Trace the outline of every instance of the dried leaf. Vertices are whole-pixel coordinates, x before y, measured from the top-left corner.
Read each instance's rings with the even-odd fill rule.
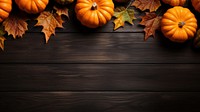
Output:
[[[145,40],[146,40],[151,36],[153,35],[155,38],[155,32],[160,26],[161,19],[162,17],[161,16],[157,16],[157,14],[155,13],[149,13],[147,12],[145,16],[142,17],[142,22],[141,20],[140,24],[145,26],[145,30],[144,28],[145,34]]]
[[[132,4],[131,6],[136,6],[134,7],[138,8],[143,11],[149,9],[150,12],[156,11],[161,5],[160,0],[135,0]]]
[[[26,23],[27,18],[21,15],[15,15],[11,14],[3,23],[4,28],[5,26],[5,31],[8,32],[8,35],[12,35],[15,40],[17,37],[22,37],[28,29],[27,25],[28,27],[27,21]]]
[[[65,8],[59,8],[54,6],[54,10],[55,9],[57,14],[60,16],[64,15],[69,18],[69,15],[68,10],[69,12],[68,8],[64,7]]]
[[[62,24],[63,22],[62,17],[57,14],[55,14],[45,11],[41,13],[37,19],[38,22],[37,23],[35,26],[41,26],[43,27],[42,31],[45,35],[46,43],[48,43],[48,39],[49,41],[51,35],[54,34],[55,36],[55,30],[58,26],[58,28],[63,28]]]
[[[1,36],[0,37],[0,47],[3,51],[4,49],[4,41],[7,39],[5,37]]]
[[[196,37],[194,40],[195,47],[200,48],[200,28],[197,32]]]
[[[125,22],[127,22],[131,24],[132,26],[133,24],[133,20],[136,19],[134,15],[134,10],[132,9],[127,9],[123,7],[118,7],[115,9],[114,16],[115,17],[117,18],[114,20],[115,27],[114,25],[114,30],[115,30],[122,26],[123,27]]]

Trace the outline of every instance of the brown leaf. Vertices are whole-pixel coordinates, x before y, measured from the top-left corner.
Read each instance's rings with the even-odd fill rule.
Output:
[[[122,26],[123,27],[125,22],[127,22],[131,24],[132,26],[133,24],[132,20],[133,21],[135,19],[136,19],[134,14],[134,10],[132,9],[127,9],[123,7],[117,7],[115,10],[114,14],[114,18],[115,16],[116,18],[114,21],[115,26],[114,29],[115,30]]]
[[[60,16],[64,15],[69,18],[68,8],[64,7],[65,8],[59,8],[55,6],[54,5],[54,9],[55,9],[57,14]]]
[[[3,51],[4,49],[4,41],[7,39],[5,37],[1,36],[0,37],[0,47]]]
[[[147,12],[145,16],[142,17],[142,22],[141,20],[140,24],[146,26],[144,30],[145,32],[145,39],[143,40],[147,40],[149,37],[153,35],[155,38],[155,32],[160,26],[161,19],[162,17],[161,16],[157,16],[156,13],[149,13]]]
[[[134,7],[138,8],[143,11],[147,9],[151,10],[149,11],[151,12],[156,11],[161,5],[160,0],[135,0],[132,4],[131,6],[136,6]]]
[[[63,22],[62,17],[57,14],[55,14],[45,11],[41,13],[37,19],[38,22],[37,23],[35,26],[41,26],[43,27],[42,31],[45,35],[46,43],[48,43],[48,39],[49,41],[51,35],[54,34],[55,36],[55,30],[58,26],[58,28],[63,28],[62,24]]]
[[[16,39],[18,37],[22,37],[28,29],[27,25],[28,27],[27,21],[26,23],[27,18],[21,15],[15,15],[11,14],[3,23],[4,28],[5,26],[5,31],[8,32],[8,35],[13,35],[13,38]]]

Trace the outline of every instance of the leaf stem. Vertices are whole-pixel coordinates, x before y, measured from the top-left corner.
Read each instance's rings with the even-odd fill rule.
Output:
[[[134,0],[130,0],[127,6],[126,7],[127,10],[132,4]]]

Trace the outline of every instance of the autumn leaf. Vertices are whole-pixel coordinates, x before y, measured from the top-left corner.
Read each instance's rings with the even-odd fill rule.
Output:
[[[142,17],[142,22],[141,20],[140,24],[145,26],[145,30],[144,28],[145,34],[145,39],[143,40],[146,40],[151,36],[153,35],[155,38],[155,32],[160,26],[161,19],[162,17],[161,16],[157,16],[157,14],[155,13],[149,13],[147,12],[145,16]]]
[[[42,31],[45,35],[46,43],[48,43],[48,39],[49,41],[51,35],[54,34],[55,36],[55,30],[58,26],[58,28],[63,28],[62,24],[63,22],[62,17],[57,14],[51,13],[49,12],[45,11],[41,13],[37,19],[38,22],[37,23],[35,26],[41,26],[43,27]]]
[[[27,18],[21,15],[13,14],[11,14],[3,23],[4,28],[5,26],[5,31],[8,32],[8,35],[12,35],[15,40],[17,37],[22,37],[28,29],[27,25],[28,27],[27,21],[26,23]]]
[[[134,10],[132,9],[127,9],[123,7],[118,7],[115,9],[114,16],[115,17],[117,18],[114,20],[114,26],[115,24],[114,29],[115,30],[122,26],[123,27],[125,22],[127,22],[131,24],[132,26],[133,24],[133,20],[136,19],[134,15]]]
[[[59,8],[55,6],[54,5],[54,9],[55,9],[57,14],[60,16],[64,15],[69,18],[68,8],[64,7],[65,8]]]
[[[160,0],[135,0],[132,4],[131,6],[136,6],[134,7],[138,8],[143,11],[149,9],[150,12],[156,11],[161,5]]]
[[[4,36],[5,32],[6,33],[3,26],[2,25],[1,23],[0,28],[0,47],[3,51],[4,49],[4,43],[6,39]]]
[[[196,37],[194,40],[195,47],[200,48],[200,28],[197,32]]]

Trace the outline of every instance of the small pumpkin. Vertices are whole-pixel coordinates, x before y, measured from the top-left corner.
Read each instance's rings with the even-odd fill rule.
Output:
[[[182,6],[176,6],[173,8],[168,9],[166,13],[164,14],[162,19],[161,22],[161,31],[163,32],[164,36],[170,39],[171,41],[176,42],[184,42],[189,39],[193,38],[196,32],[197,26],[197,20],[194,15],[189,9],[181,7]]]
[[[46,7],[49,1],[50,0],[15,0],[16,3],[20,9],[28,13],[33,14],[39,13],[43,11]]]
[[[163,2],[172,6],[183,6],[186,2],[186,0],[162,0]]]
[[[75,7],[75,10],[77,18],[81,23],[82,24],[90,28],[96,28],[100,26],[104,25],[110,20],[114,13],[114,2],[113,4],[112,0],[77,0],[77,3]]]
[[[12,8],[12,0],[0,0],[0,22],[1,22],[8,17],[10,12],[11,12]]]
[[[192,4],[196,11],[200,12],[200,0],[191,0]]]
[[[69,4],[75,1],[73,0],[54,0],[59,4],[64,5]]]

